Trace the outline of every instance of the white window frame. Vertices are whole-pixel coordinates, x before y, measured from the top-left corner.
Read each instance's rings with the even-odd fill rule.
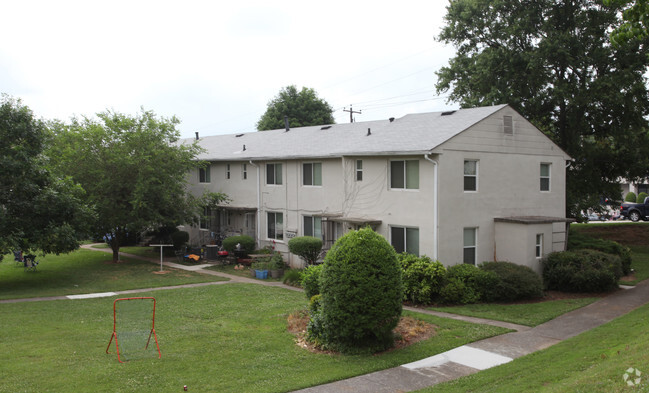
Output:
[[[284,241],[284,224],[283,226],[284,220],[283,213],[281,212],[268,211],[267,214],[267,239],[270,239],[280,241]],[[278,220],[277,221],[278,214],[281,219],[281,226],[278,232],[277,226]],[[274,229],[274,235],[275,236],[271,237],[271,222],[273,223]],[[272,215],[272,220],[270,219]]]
[[[322,228],[322,217],[317,216],[303,215],[303,232],[304,236],[310,236],[317,237],[324,240],[324,234]],[[319,232],[321,236],[315,236]],[[310,221],[309,225],[306,221]]]
[[[205,231],[209,230],[211,219],[211,209],[208,207],[204,207],[203,210],[203,216],[199,217],[199,230]]]
[[[210,172],[211,164],[209,164],[204,167],[206,168],[199,168],[198,173],[198,179],[199,183],[203,184],[211,183],[211,176]]]
[[[303,162],[302,165],[302,185],[312,187],[318,187],[322,186],[322,162]],[[309,171],[306,166],[310,166],[310,170],[311,184],[307,184],[305,176]],[[320,176],[320,183],[316,185],[316,174],[319,169]],[[315,168],[319,168],[318,170]]]
[[[477,193],[479,189],[479,160],[475,159],[465,159],[463,162],[463,191],[466,193]],[[466,162],[475,162],[475,174],[466,174]],[[475,190],[467,190],[466,183],[467,178],[475,178]]]
[[[363,160],[359,160],[356,160],[355,173],[355,181],[362,181],[363,179]]]
[[[399,160],[390,160],[389,171],[389,188],[392,190],[419,190],[420,185],[419,167],[419,159],[413,159],[409,160],[407,159],[403,159]],[[393,186],[393,164],[398,162],[403,162],[403,186]],[[414,186],[408,187],[408,162],[417,163],[417,182],[416,187]]]
[[[242,165],[242,179],[245,180],[247,179],[247,165],[248,164],[244,163]]]
[[[539,187],[540,192],[551,192],[551,177],[552,167],[551,163],[540,163],[539,169],[539,173],[540,179]],[[547,175],[543,175],[543,167],[547,165]],[[544,189],[544,180],[547,180],[547,189]]]
[[[226,180],[230,180],[231,178],[231,164],[227,163],[229,164],[226,164]]]
[[[393,229],[403,229],[403,239],[402,239],[404,246],[404,251],[400,251],[419,256],[420,246],[420,232],[419,227],[408,226],[390,225],[389,228],[390,240],[390,244],[394,247]],[[417,250],[408,250],[408,230],[417,230]],[[398,254],[401,252],[397,250]]]
[[[463,239],[462,246],[463,244],[462,253],[463,254],[462,259],[463,263],[473,264],[475,267],[478,253],[478,227],[465,227],[463,229],[462,238]],[[465,232],[468,230],[472,230],[474,234],[474,243],[470,245],[465,244]],[[465,251],[469,249],[474,249],[473,262],[469,263],[465,260],[466,258]]]
[[[539,233],[541,234],[536,234],[535,241],[535,255],[536,259],[541,259],[543,256],[543,249],[544,237],[543,233]]]
[[[269,185],[282,185],[283,181],[282,177],[282,163],[267,163],[266,166],[266,184]],[[269,171],[271,167],[273,176],[272,182],[269,182]],[[279,183],[278,180],[278,176],[279,178]]]

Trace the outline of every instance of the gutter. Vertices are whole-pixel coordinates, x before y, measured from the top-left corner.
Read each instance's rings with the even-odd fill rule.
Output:
[[[256,226],[256,234],[257,238],[258,246],[262,246],[260,244],[261,239],[260,234],[260,225],[261,203],[260,180],[260,170],[259,166],[255,164],[251,159],[249,162],[252,166],[256,168],[257,178],[257,203]]]
[[[424,159],[430,162],[434,165],[434,176],[433,199],[433,209],[434,213],[433,228],[433,251],[432,260],[438,260],[438,246],[439,242],[438,235],[438,224],[439,220],[438,213],[438,161],[433,160],[429,157],[429,153],[424,154]]]

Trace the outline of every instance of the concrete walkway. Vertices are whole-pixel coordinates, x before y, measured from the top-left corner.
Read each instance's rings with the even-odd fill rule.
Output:
[[[418,390],[475,373],[496,366],[507,363],[517,358],[546,348],[615,319],[649,302],[649,279],[633,287],[621,290],[589,305],[560,316],[550,321],[532,328],[516,324],[406,307],[404,309],[473,323],[493,325],[515,330],[514,332],[471,343],[431,357],[397,367],[327,384],[296,391],[302,393],[337,393],[341,392],[396,393]],[[102,293],[35,298],[1,300],[0,304],[7,303],[69,299],[80,299],[133,294],[159,290],[239,283],[244,283],[280,287],[291,290],[302,291],[302,289],[285,285],[279,282],[272,282],[233,275],[206,269],[211,264],[205,264],[189,266],[163,261],[164,266],[227,278],[231,281],[222,281]],[[160,260],[128,254],[119,253],[124,256],[160,264]],[[97,249],[85,244],[82,248],[102,252],[113,252],[108,249]]]

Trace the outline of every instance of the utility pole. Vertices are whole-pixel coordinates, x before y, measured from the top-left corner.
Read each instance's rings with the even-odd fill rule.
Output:
[[[344,112],[349,112],[350,114],[350,123],[352,123],[354,122],[353,115],[355,113],[361,114],[362,111],[355,111],[352,109],[352,105],[350,105],[350,109],[349,110],[343,109]]]

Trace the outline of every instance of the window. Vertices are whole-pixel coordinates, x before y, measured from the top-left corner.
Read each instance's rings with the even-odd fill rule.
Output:
[[[231,167],[230,164],[226,164],[226,179],[228,179],[228,181],[231,177],[231,169],[230,171]]]
[[[550,168],[551,164],[546,163],[542,163],[541,165],[540,163],[540,191],[550,191]]]
[[[203,215],[199,220],[199,228],[202,229],[206,230],[210,228],[211,211],[209,207],[204,207],[203,211]]]
[[[322,186],[322,172],[321,163],[303,163],[303,185],[308,186]]]
[[[472,192],[477,191],[478,181],[478,160],[464,160],[464,191]]]
[[[283,213],[267,212],[267,237],[270,239],[283,240]]]
[[[400,161],[390,161],[390,188],[395,189],[419,189],[419,160],[404,160]]]
[[[419,228],[401,227],[394,226],[390,228],[391,243],[397,253],[405,252],[410,254],[419,255]]]
[[[535,253],[535,257],[538,259],[542,258],[543,250],[543,234],[537,234],[536,237]]]
[[[363,161],[361,160],[356,160],[356,181],[362,181],[363,179]]]
[[[277,163],[275,164],[266,164],[266,170],[267,184],[272,185],[282,185],[282,163]]]
[[[464,228],[463,233],[463,263],[475,265],[476,261],[477,241],[477,228]]]
[[[322,221],[321,217],[309,216],[304,216],[304,236],[311,236],[322,239]]]
[[[199,168],[199,183],[210,183],[210,169],[211,165],[208,164],[205,168]]]
[[[243,163],[242,166],[242,179],[245,180],[247,179],[247,164]]]

